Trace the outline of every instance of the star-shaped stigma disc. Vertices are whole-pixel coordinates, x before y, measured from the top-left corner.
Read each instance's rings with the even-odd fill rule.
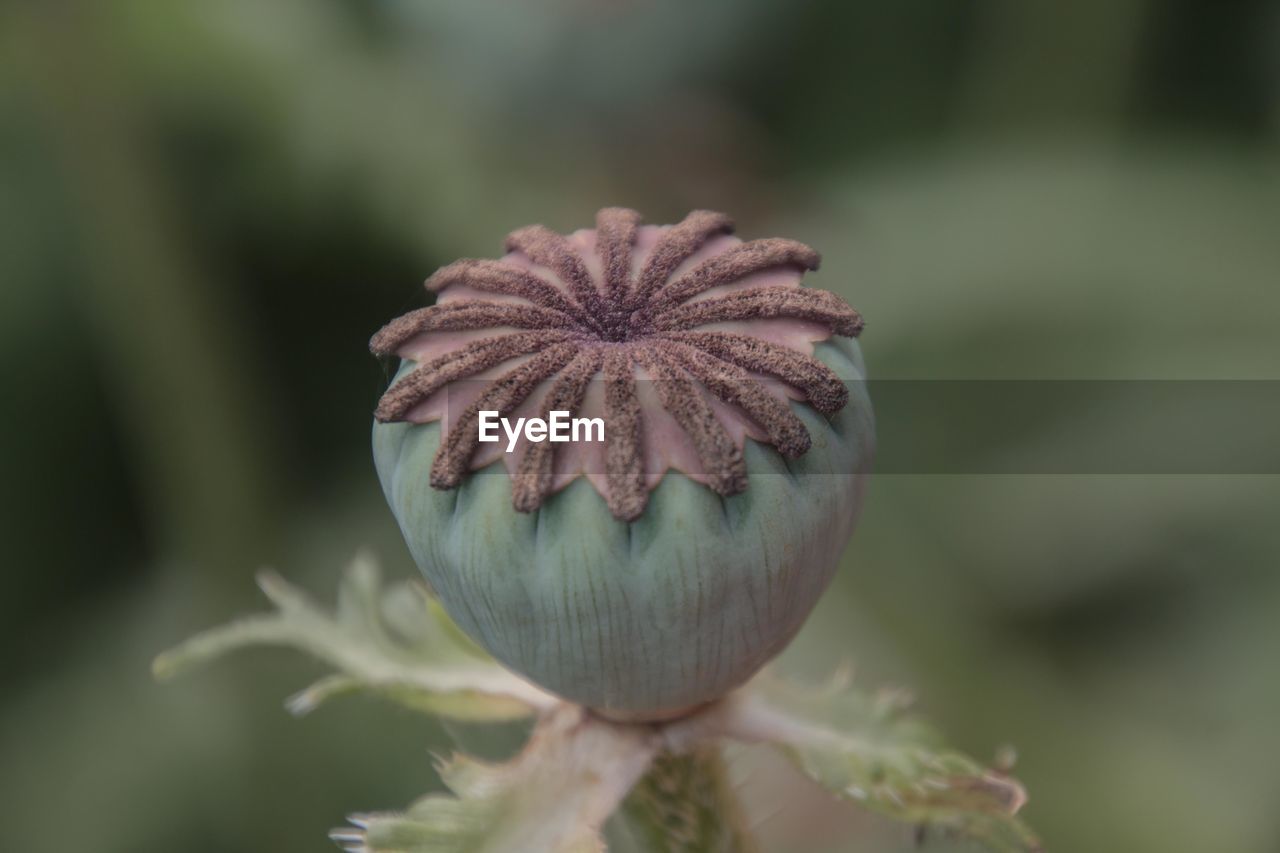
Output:
[[[818,269],[819,255],[806,245],[786,239],[736,240],[729,217],[699,210],[670,227],[642,226],[638,212],[608,207],[597,214],[596,230],[565,237],[536,224],[509,234],[503,260],[460,260],[437,271],[425,285],[441,295],[437,304],[401,316],[379,331],[370,342],[374,354],[412,358],[418,363],[380,399],[375,415],[381,422],[419,421],[424,403],[453,384],[483,378],[483,385],[443,436],[429,475],[434,488],[456,488],[468,474],[479,447],[480,411],[509,413],[539,393],[542,418],[554,411],[578,411],[593,380],[603,381],[603,492],[614,517],[632,521],[642,514],[655,479],[645,469],[646,398],[636,383],[651,380],[656,401],[692,445],[699,480],[723,496],[736,494],[748,487],[740,428],[735,435],[725,421],[735,422],[786,457],[799,457],[811,447],[808,430],[773,384],[784,385],[819,412],[829,415],[847,404],[848,391],[838,375],[811,354],[813,341],[833,335],[856,336],[862,329],[862,317],[833,293],[799,286],[802,271]],[[537,509],[557,485],[553,464],[558,445],[547,441],[527,444],[512,474],[514,506],[522,512]],[[412,346],[434,336],[434,346]]]

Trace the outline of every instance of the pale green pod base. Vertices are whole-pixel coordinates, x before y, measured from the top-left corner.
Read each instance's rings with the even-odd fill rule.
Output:
[[[548,499],[539,511],[523,515],[512,508],[510,480],[500,462],[468,477],[458,489],[440,492],[428,484],[429,470],[439,442],[439,424],[374,424],[374,455],[383,488],[414,558],[449,613],[467,633],[505,665],[553,693],[617,718],[658,719],[714,700],[746,681],[790,642],[827,586],[858,517],[874,445],[874,424],[859,347],[852,339],[836,338],[818,345],[814,354],[850,383],[850,404],[829,419],[799,402],[792,406],[811,431],[812,449],[798,460],[786,460],[770,447],[748,440],[745,452],[750,480],[746,492],[726,499],[679,473],[668,470],[640,519],[630,524],[615,519],[584,477]]]

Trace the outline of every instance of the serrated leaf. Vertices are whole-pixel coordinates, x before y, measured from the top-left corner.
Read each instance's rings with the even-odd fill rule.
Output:
[[[596,853],[605,849],[599,829],[650,764],[661,742],[653,733],[641,727],[614,725],[593,717],[575,706],[562,705],[539,723],[525,749],[509,763],[490,764],[458,754],[440,767],[441,777],[455,796],[433,795],[421,799],[402,814],[353,815],[353,828],[336,829],[331,836],[347,850],[365,853],[455,853],[479,851],[490,853]]]
[[[760,853],[747,827],[748,822],[736,795],[719,742],[702,743],[684,752],[659,754],[645,775],[622,804],[613,831],[624,849],[652,853]]]
[[[197,635],[155,659],[152,671],[162,680],[241,648],[264,645],[290,646],[316,657],[339,671],[291,698],[287,706],[296,714],[306,713],[333,696],[355,692],[374,692],[415,710],[467,721],[495,721],[519,718],[551,706],[557,700],[499,666],[464,635],[420,583],[404,583],[383,591],[375,563],[365,556],[355,559],[340,587],[336,614],[327,613],[275,573],[265,572],[259,576],[259,586],[276,607],[276,612],[246,618]]]
[[[781,749],[802,772],[833,793],[891,818],[923,826],[929,826],[985,843],[991,850],[1025,853],[1042,849],[1035,835],[1016,815],[1027,799],[1019,782],[943,745],[936,732],[904,712],[903,696],[893,693],[866,694],[838,679],[826,688],[807,688],[763,675],[727,709],[724,724],[726,734],[746,741],[769,743]]]

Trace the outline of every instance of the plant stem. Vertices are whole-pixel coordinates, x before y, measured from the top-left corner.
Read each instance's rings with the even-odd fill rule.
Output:
[[[680,754],[662,753],[623,803],[621,815],[641,849],[661,853],[755,853],[758,849],[744,825],[738,801],[731,785],[720,747],[701,746],[691,751]]]

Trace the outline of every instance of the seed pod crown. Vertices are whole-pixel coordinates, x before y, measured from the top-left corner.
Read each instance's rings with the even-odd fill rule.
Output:
[[[784,457],[797,458],[810,450],[810,434],[789,403],[797,395],[823,415],[838,411],[848,402],[848,388],[830,367],[811,355],[813,342],[837,335],[856,336],[862,328],[861,316],[834,294],[800,286],[802,271],[818,269],[819,255],[806,245],[787,239],[736,240],[731,219],[718,213],[697,210],[670,228],[645,227],[634,210],[609,207],[598,212],[595,230],[564,236],[536,224],[509,234],[503,260],[462,260],[440,269],[425,285],[440,295],[436,304],[398,317],[375,335],[370,344],[375,355],[398,355],[416,363],[383,395],[374,414],[379,422],[444,420],[448,425],[429,471],[433,488],[455,489],[470,471],[494,461],[479,444],[478,421],[482,410],[539,412],[597,410],[605,422],[603,448],[560,448],[549,442],[523,444],[510,463],[514,508],[530,512],[579,474],[587,474],[617,519],[632,521],[643,513],[650,493],[667,469],[680,470],[724,497],[741,493],[748,485],[742,445],[747,437],[773,446]],[[444,396],[463,387],[450,406]]]

